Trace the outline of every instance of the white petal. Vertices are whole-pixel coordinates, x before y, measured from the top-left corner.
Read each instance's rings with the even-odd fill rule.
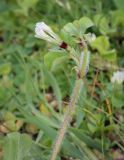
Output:
[[[43,39],[47,41],[52,42],[58,44],[62,43],[61,42],[60,38],[54,33],[50,27],[43,22],[38,22],[37,24],[36,22],[35,31],[35,37]]]

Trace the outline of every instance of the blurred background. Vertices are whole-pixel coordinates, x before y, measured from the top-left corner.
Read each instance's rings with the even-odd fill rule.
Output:
[[[66,60],[63,61],[57,53],[51,55],[49,50],[50,45],[41,40],[34,37],[35,24],[40,21],[43,21],[50,26],[55,32],[59,34],[60,29],[66,24],[84,16],[90,17],[94,23],[94,27],[88,31],[96,34],[97,38],[96,43],[91,46],[91,60],[90,69],[87,77],[86,86],[82,92],[79,101],[79,106],[75,114],[71,127],[62,147],[62,150],[58,159],[67,160],[77,158],[83,160],[87,159],[98,160],[124,160],[124,109],[123,111],[124,103],[123,84],[119,85],[110,83],[113,72],[119,70],[124,71],[124,0],[0,0],[0,159],[7,160],[43,160],[47,160],[51,150],[51,146],[55,138],[57,130],[66,110],[75,79],[75,74],[71,69],[73,65],[72,61]],[[18,146],[21,149],[18,151]],[[84,109],[82,105],[86,107]],[[14,151],[16,153],[16,159]]]

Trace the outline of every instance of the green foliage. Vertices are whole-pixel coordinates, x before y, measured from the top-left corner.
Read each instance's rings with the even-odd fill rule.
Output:
[[[115,84],[111,83],[112,72],[118,70],[123,70],[124,64],[123,58],[124,50],[124,0],[111,0],[107,1],[101,0],[49,0],[1,0],[0,3],[0,87],[0,159],[5,160],[48,160],[50,155],[51,145],[55,138],[64,114],[66,111],[72,89],[74,84],[75,76],[74,67],[76,62],[72,61],[72,57],[63,49],[56,46],[48,52],[47,51],[51,46],[34,37],[34,33],[35,23],[39,21],[44,21],[51,26],[56,33],[67,43],[72,47],[80,43],[80,38],[84,38],[84,34],[91,32],[96,34],[96,40],[89,45],[89,49],[91,53],[90,67],[84,89],[81,94],[73,120],[72,124],[66,136],[60,153],[58,156],[58,160],[62,157],[69,157],[78,158],[82,160],[92,159],[91,156],[100,159],[117,159],[111,150],[116,147],[120,154],[124,149],[123,140],[124,127],[123,122],[123,106],[124,102],[123,85]],[[52,107],[52,101],[48,102],[45,97],[47,92],[53,95],[53,100],[57,101],[57,107]],[[37,129],[37,134],[28,133],[25,126],[28,124],[34,125]],[[45,115],[38,109],[42,103],[48,111],[50,115]],[[17,128],[18,120],[23,121],[24,124],[19,129]],[[78,56],[81,50],[77,48],[78,53],[72,50],[72,54]],[[32,135],[29,138],[28,134]],[[107,98],[109,103],[106,102]]]
[[[71,36],[77,36],[81,38],[82,36],[86,31],[89,27],[93,26],[93,22],[87,17],[85,17],[81,18],[78,22],[78,20],[76,20],[72,23],[70,23],[64,26],[63,30],[69,34]]]
[[[7,64],[1,64],[0,67],[0,75],[5,75],[10,73],[11,69],[11,64],[9,63],[5,63]]]
[[[58,53],[60,52],[50,52],[48,53],[44,56],[44,62],[48,69],[49,69],[54,72],[59,71],[57,70],[61,70],[65,67],[64,63],[65,65],[64,61],[65,63],[68,59],[67,54],[63,52]]]
[[[116,4],[117,8],[124,10],[124,1],[122,0],[114,0],[115,4]]]
[[[94,41],[93,41],[91,45],[93,49],[97,49],[97,50],[101,56],[107,60],[113,62],[111,61],[116,61],[116,50],[115,49],[109,50],[110,48],[110,44],[108,38],[109,37],[104,36],[100,36]]]
[[[20,160],[25,159],[26,156],[30,149],[32,144],[32,140],[31,139],[28,135],[24,134],[20,135],[22,134],[16,133],[11,133],[9,134],[8,134],[5,140],[4,149],[4,160]]]

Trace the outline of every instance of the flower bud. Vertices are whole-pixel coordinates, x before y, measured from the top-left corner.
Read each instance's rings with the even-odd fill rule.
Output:
[[[60,45],[62,41],[61,40],[58,36],[58,35],[55,34],[50,27],[43,22],[38,22],[37,24],[36,22],[35,31],[35,37],[45,40],[52,43],[59,44]]]

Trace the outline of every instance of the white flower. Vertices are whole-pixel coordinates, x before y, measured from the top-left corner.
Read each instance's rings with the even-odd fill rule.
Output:
[[[48,41],[52,43],[60,44],[61,42],[60,38],[54,33],[50,27],[43,22],[38,22],[37,24],[36,22],[35,31],[35,37]]]
[[[115,82],[119,84],[122,84],[124,80],[124,71],[116,71],[118,72],[114,72],[112,77],[111,80],[112,83],[116,83]]]

